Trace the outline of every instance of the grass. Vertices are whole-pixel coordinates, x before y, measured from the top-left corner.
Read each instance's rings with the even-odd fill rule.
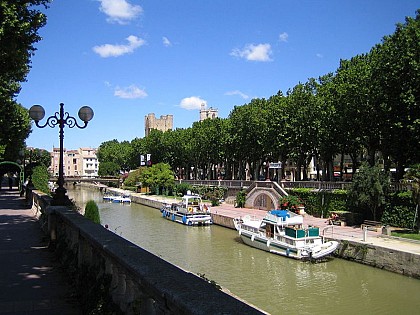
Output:
[[[406,238],[420,241],[420,234],[416,232],[407,230],[404,230],[400,231],[394,231],[390,234],[393,236],[404,238]]]

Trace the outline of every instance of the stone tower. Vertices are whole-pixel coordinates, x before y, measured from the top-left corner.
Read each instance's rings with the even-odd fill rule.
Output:
[[[151,113],[146,116],[145,117],[145,137],[149,135],[152,129],[156,129],[165,132],[163,131],[172,130],[173,128],[173,115],[161,115],[160,118],[156,118],[154,113]]]
[[[207,109],[204,103],[201,104],[200,115],[200,122],[208,118],[213,119],[218,117],[218,110],[211,107]]]

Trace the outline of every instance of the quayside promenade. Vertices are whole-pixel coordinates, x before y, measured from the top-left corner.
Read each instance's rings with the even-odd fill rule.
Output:
[[[73,297],[73,292],[53,254],[48,248],[48,240],[42,232],[39,222],[31,209],[26,209],[24,205],[24,198],[19,196],[19,192],[15,186],[15,190],[0,190],[0,314],[59,314],[64,315],[81,314],[77,302]]]

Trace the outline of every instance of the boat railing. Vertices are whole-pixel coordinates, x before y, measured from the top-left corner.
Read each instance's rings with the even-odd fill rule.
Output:
[[[333,237],[334,233],[334,225],[329,225],[325,227],[322,230],[322,235],[323,239],[327,236],[325,235],[328,230],[331,230],[331,237]]]

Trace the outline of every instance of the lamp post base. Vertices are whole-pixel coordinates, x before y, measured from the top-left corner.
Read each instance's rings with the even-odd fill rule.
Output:
[[[71,201],[66,194],[67,190],[63,187],[58,187],[55,191],[53,198],[51,202],[51,205],[56,206],[69,206],[73,203]]]

